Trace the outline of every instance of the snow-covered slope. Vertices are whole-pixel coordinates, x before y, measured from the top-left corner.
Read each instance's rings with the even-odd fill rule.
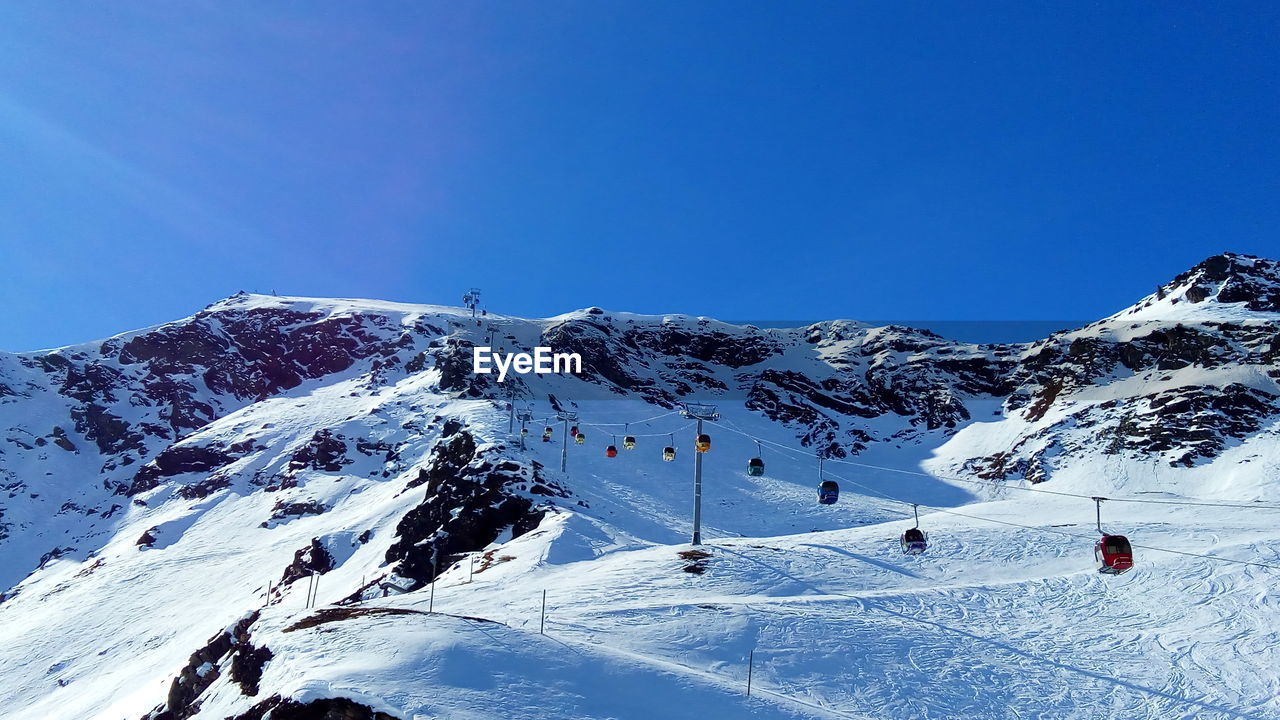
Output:
[[[182,321],[51,352],[0,355],[0,622],[0,680],[8,717],[29,718],[827,717],[1280,718],[1271,569],[1227,561],[1278,564],[1280,471],[1280,270],[1273,261],[1224,254],[1207,260],[1126,311],[1028,345],[968,345],[909,328],[832,321],[797,329],[762,329],[685,316],[644,316],[590,309],[542,320],[370,301],[234,296]],[[1140,544],[1138,569],[1113,579],[1092,571],[1093,505],[1086,496],[1219,500],[1232,507],[1105,503],[1103,520]],[[471,346],[490,344],[508,351],[543,345],[583,355],[584,373],[507,379],[471,374]],[[689,555],[693,428],[677,411],[682,402],[715,402],[721,415],[704,461],[703,558]],[[903,557],[896,544],[915,502],[933,542],[927,556]],[[540,443],[543,420],[572,409],[587,442],[567,444],[568,472],[560,472],[564,423]],[[815,503],[819,455],[843,494],[834,507]],[[529,406],[535,419],[523,449],[512,410]],[[607,459],[603,447],[637,434],[638,447]],[[743,471],[758,452],[768,465],[762,478]],[[754,651],[752,698],[744,697],[748,656]],[[670,464],[658,452],[671,441],[679,452]]]

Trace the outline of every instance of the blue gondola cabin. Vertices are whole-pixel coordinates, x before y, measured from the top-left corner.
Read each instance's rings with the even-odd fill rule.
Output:
[[[900,539],[902,550],[905,554],[912,555],[918,555],[924,553],[927,548],[927,537],[925,533],[918,528],[910,528],[903,533]]]
[[[818,490],[818,501],[820,504],[829,505],[837,503],[839,495],[839,486],[835,481],[827,480],[821,483]]]

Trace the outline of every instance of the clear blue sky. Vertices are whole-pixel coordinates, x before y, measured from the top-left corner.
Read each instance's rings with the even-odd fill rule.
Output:
[[[0,5],[0,350],[26,350],[87,340],[185,315],[238,290],[456,304],[467,286],[481,286],[493,310],[542,316],[590,305],[645,312],[684,312],[730,318],[1089,319],[1115,311],[1203,257],[1224,250],[1280,256],[1280,5],[1275,3],[887,2],[261,2],[19,2]]]

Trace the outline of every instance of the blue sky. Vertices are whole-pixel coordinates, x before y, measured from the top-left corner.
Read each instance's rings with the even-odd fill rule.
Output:
[[[467,286],[480,286],[494,311],[543,316],[585,306],[759,319],[886,318],[959,320],[1090,319],[1115,311],[1205,256],[1225,250],[1280,256],[1280,6],[1273,3],[623,2],[541,0],[515,3],[405,2],[9,3],[0,11],[0,349],[25,350],[82,341],[180,317],[238,290],[456,304]]]

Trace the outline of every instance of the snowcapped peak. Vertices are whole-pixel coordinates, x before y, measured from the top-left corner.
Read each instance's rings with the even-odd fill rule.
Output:
[[[1280,313],[1280,261],[1235,253],[1223,253],[1208,258],[1159,287],[1157,291],[1112,318],[1128,320],[1188,320],[1229,319],[1249,313]]]

